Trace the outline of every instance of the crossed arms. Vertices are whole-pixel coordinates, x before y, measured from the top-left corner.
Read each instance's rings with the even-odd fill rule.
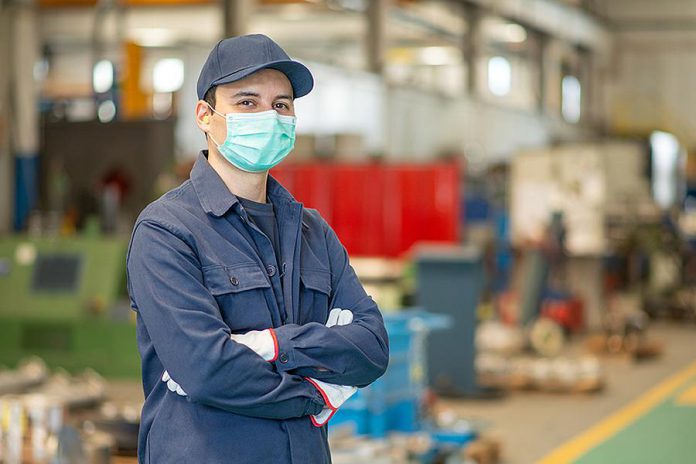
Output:
[[[274,329],[278,350],[286,354],[285,362],[268,361],[244,344],[234,340],[229,328],[223,320],[217,302],[203,283],[200,263],[185,233],[168,224],[146,220],[138,223],[132,237],[128,257],[129,291],[147,331],[162,366],[186,394],[186,400],[253,417],[284,419],[315,414],[326,405],[327,399],[318,395],[318,388],[307,377],[319,382],[345,386],[365,386],[384,373],[388,360],[388,342],[381,315],[375,303],[367,296],[350,266],[346,252],[331,229],[325,226],[332,278],[332,307],[350,310],[353,316],[351,324],[328,326],[322,323],[288,324]]]

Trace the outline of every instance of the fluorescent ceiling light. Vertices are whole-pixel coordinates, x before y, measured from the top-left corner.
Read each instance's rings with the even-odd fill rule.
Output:
[[[505,43],[521,43],[527,40],[528,35],[526,29],[522,26],[518,24],[509,22],[496,18],[487,18],[484,23],[484,27],[487,37],[494,42]]]
[[[506,42],[513,43],[519,43],[524,42],[527,38],[527,33],[525,29],[520,25],[512,23],[508,23],[501,28],[502,34]]]

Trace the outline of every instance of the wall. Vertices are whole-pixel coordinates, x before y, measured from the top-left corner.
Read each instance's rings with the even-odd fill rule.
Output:
[[[588,130],[562,122],[559,117],[532,110],[524,110],[505,104],[462,96],[454,97],[412,88],[385,85],[383,80],[372,74],[310,63],[316,79],[315,91],[297,102],[298,132],[322,134],[340,132],[361,133],[365,138],[366,150],[373,154],[384,154],[388,159],[427,160],[442,152],[466,153],[473,165],[507,160],[520,149],[543,146],[556,141],[575,141],[592,134]],[[184,87],[178,94],[176,104],[179,111],[177,130],[177,155],[184,160],[193,157],[206,142],[193,121],[193,107],[196,101],[195,82],[200,68],[219,31],[219,25],[214,19],[219,13],[212,7],[191,7],[184,11],[147,8],[126,10],[123,19],[125,37],[140,40],[147,34],[152,41],[156,38],[159,24],[167,24],[170,37],[161,38],[175,41],[180,46],[147,50],[145,61],[150,62],[156,57],[177,57],[184,60],[186,72]],[[79,86],[89,86],[91,62],[89,44],[92,10],[57,11],[50,10],[42,13],[42,27],[45,39],[56,45],[55,63],[57,71],[63,69],[71,81]],[[102,36],[113,41],[115,37],[115,24],[112,17],[106,24]],[[548,92],[546,104],[552,113],[558,107],[554,92]],[[210,25],[202,36],[189,25],[199,21]],[[118,45],[106,48],[106,56],[118,56],[120,50]],[[548,86],[559,86],[552,72],[547,78]],[[560,55],[557,45],[549,48],[550,55]]]
[[[541,147],[557,141],[577,141],[592,135],[589,130],[580,126],[566,124],[558,117],[508,108],[468,97],[455,98],[425,93],[414,89],[394,88],[389,90],[387,113],[389,117],[387,124],[388,141],[386,150],[389,156],[425,160],[439,153],[465,153],[470,163],[482,165],[508,160],[519,150],[532,147]]]
[[[659,2],[644,0],[613,0],[606,5],[606,12],[616,29],[616,36],[613,65],[604,79],[607,125],[608,129],[622,133],[647,133],[655,129],[662,129],[674,133],[687,148],[692,149],[696,146],[696,79],[696,2],[688,0],[663,0]]]

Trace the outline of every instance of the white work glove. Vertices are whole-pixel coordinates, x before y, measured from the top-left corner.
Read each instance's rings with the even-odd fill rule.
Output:
[[[272,362],[275,361],[278,355],[278,343],[273,329],[267,329],[259,331],[255,330],[242,334],[233,334],[229,337],[237,343],[244,345],[252,350],[266,361]]]
[[[244,345],[252,350],[266,361],[274,361],[277,356],[277,343],[273,329],[267,329],[262,331],[251,331],[244,334],[232,334],[229,338],[238,343]],[[181,388],[179,384],[172,379],[165,369],[161,381],[166,382],[168,390],[175,392],[181,396],[187,396],[187,393]]]
[[[319,414],[311,416],[312,423],[318,427],[325,425],[343,403],[357,391],[357,387],[331,384],[312,378],[305,378],[316,387],[322,396],[326,406]],[[330,312],[326,325],[328,327],[348,325],[353,321],[353,311],[334,308]]]
[[[311,416],[312,423],[318,427],[325,425],[343,403],[347,400],[357,391],[357,387],[337,385],[328,383],[312,378],[306,378],[306,380],[313,384],[317,389],[324,399],[325,405],[324,409],[318,414]]]
[[[353,321],[353,315],[352,311],[339,308],[335,308],[331,310],[326,323],[326,327],[331,327],[336,325],[341,326],[349,324]]]
[[[171,391],[176,393],[181,396],[187,396],[187,394],[180,386],[180,385],[173,380],[168,373],[169,372],[165,370],[161,379],[161,380],[167,384],[167,388]]]

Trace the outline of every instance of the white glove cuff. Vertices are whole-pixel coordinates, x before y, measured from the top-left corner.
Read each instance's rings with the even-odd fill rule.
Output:
[[[319,414],[310,416],[314,426],[320,427],[327,423],[328,421],[344,402],[357,391],[357,387],[330,384],[313,378],[304,378],[314,386],[324,399],[325,407]]]
[[[314,426],[321,427],[325,425],[335,413],[337,411],[336,409],[324,408],[319,414],[310,416],[310,418]]]
[[[278,353],[278,342],[274,330],[271,328],[260,331],[251,331],[244,334],[232,334],[230,337],[232,340],[249,348],[266,361],[273,362],[277,359]]]
[[[278,355],[278,343],[275,332],[272,328],[262,331],[262,333],[264,336],[264,341],[262,350],[260,356],[265,360],[269,362],[273,362],[277,359]]]

